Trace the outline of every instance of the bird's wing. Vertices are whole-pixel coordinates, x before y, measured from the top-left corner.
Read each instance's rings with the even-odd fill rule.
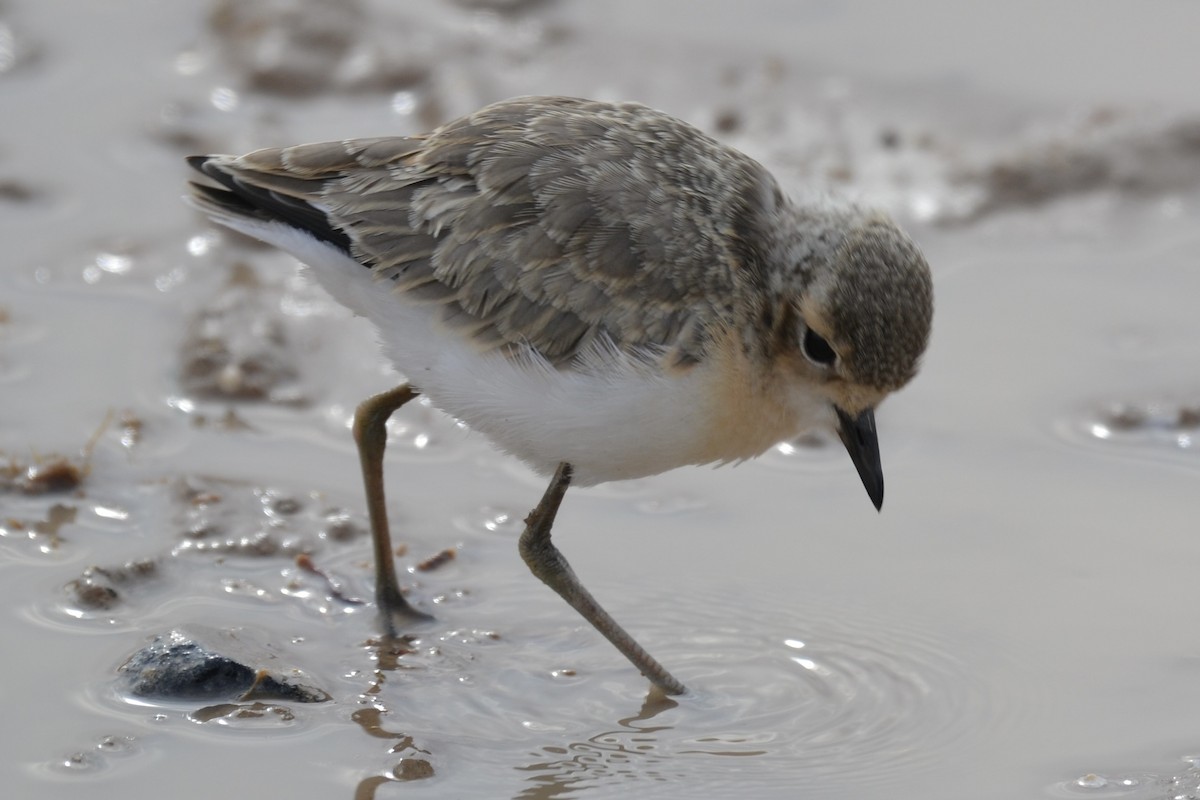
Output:
[[[388,287],[443,305],[445,318],[485,346],[530,345],[552,363],[564,363],[600,341],[627,351],[660,350],[680,365],[700,360],[714,324],[727,319],[736,294],[743,292],[760,257],[753,237],[754,204],[766,193],[779,191],[759,164],[723,146],[683,123],[637,104],[614,105],[562,98],[525,98],[493,105],[421,137],[365,139],[264,150],[237,158],[194,159],[192,164],[225,188],[197,187],[207,201],[241,214],[283,220],[343,249],[381,276],[380,291]]]

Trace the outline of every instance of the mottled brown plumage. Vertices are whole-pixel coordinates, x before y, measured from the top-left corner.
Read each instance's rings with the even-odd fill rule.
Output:
[[[679,121],[637,104],[609,104],[566,98],[527,98],[493,105],[420,137],[351,140],[258,151],[204,171],[286,206],[317,209],[329,226],[348,237],[351,255],[391,280],[397,290],[443,306],[444,319],[485,347],[528,344],[552,363],[565,363],[601,338],[622,349],[649,348],[666,352],[669,364],[701,361],[715,328],[753,326],[766,305],[789,305],[812,277],[813,262],[830,259],[837,237],[811,235],[817,227],[838,234],[828,219],[832,209],[793,209],[761,165]],[[872,360],[891,367],[870,378],[891,389],[913,370],[924,341],[914,341],[900,352],[875,353]],[[852,337],[864,356],[872,350],[872,330]],[[778,259],[792,255],[797,262],[770,274]],[[929,308],[927,296],[915,307]]]

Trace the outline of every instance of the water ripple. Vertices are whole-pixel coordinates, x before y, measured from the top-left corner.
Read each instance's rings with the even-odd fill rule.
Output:
[[[398,691],[410,727],[423,727],[427,740],[442,739],[469,753],[472,768],[506,766],[519,772],[526,787],[516,797],[566,797],[586,790],[590,798],[635,792],[637,797],[676,797],[681,783],[705,786],[709,796],[740,796],[750,784],[757,791],[900,785],[915,772],[926,773],[967,750],[981,736],[988,736],[1012,714],[949,641],[903,622],[869,618],[845,609],[806,608],[805,615],[820,622],[797,622],[763,602],[749,611],[743,596],[736,612],[714,609],[707,628],[696,629],[694,613],[702,605],[675,598],[673,603],[655,603],[654,631],[639,625],[639,636],[693,691],[680,698],[665,698],[646,689],[591,629],[579,628],[566,635],[529,632],[554,628],[534,620],[510,636],[501,631],[483,647],[463,647],[441,639],[436,658],[421,657],[420,670],[393,674],[405,687],[380,693],[384,699]],[[426,682],[431,673],[456,674],[455,686],[475,688],[469,700],[458,691],[454,700]],[[457,702],[453,726],[429,722],[444,715],[448,702]],[[538,672],[538,668],[555,662],[574,666]]]

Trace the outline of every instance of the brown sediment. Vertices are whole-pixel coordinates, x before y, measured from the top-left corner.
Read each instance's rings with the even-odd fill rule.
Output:
[[[416,571],[426,572],[434,570],[444,565],[455,558],[457,554],[456,548],[447,548],[418,563],[415,567]]]
[[[35,495],[66,492],[78,489],[90,472],[92,455],[100,438],[111,423],[113,414],[109,412],[83,447],[78,456],[72,457],[59,455],[37,456],[24,460],[0,455],[7,460],[0,464],[0,492],[17,492],[28,495]]]

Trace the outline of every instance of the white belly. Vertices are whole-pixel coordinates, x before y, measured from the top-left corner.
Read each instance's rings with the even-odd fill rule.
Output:
[[[749,396],[754,388],[730,384],[748,377],[724,367],[719,359],[667,374],[618,352],[594,352],[580,368],[556,369],[532,353],[523,358],[479,351],[466,337],[439,322],[439,306],[412,301],[339,250],[281,223],[250,223],[240,219],[239,230],[283,248],[309,266],[311,274],[337,300],[372,321],[380,331],[384,352],[405,377],[437,406],[543,474],[551,474],[561,461],[573,464],[577,486],[645,476],[684,465],[741,460],[753,456],[808,427],[830,424],[830,413],[818,397],[782,390],[779,397]],[[731,417],[730,396],[738,397],[736,416]]]

